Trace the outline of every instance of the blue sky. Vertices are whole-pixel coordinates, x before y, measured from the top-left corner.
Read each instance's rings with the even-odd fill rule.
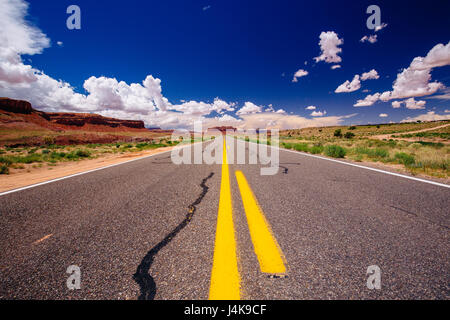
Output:
[[[35,72],[42,72],[50,78],[64,81],[78,97],[65,93],[66,101],[53,89],[47,98],[40,94],[33,95],[15,82],[3,80],[0,72],[0,94],[31,100],[34,106],[46,110],[90,111],[112,116],[143,119],[148,126],[178,127],[191,121],[193,113],[188,108],[201,109],[194,116],[209,119],[220,119],[225,115],[260,126],[252,121],[266,109],[285,110],[284,116],[297,115],[298,119],[281,120],[282,112],[263,115],[267,126],[287,127],[291,126],[376,123],[414,119],[421,116],[429,120],[449,117],[450,104],[448,87],[450,83],[450,20],[448,16],[450,5],[449,1],[377,1],[171,1],[53,1],[31,1],[21,23],[40,31],[50,42],[37,53],[21,48],[15,48],[24,66],[30,65]],[[166,99],[168,107],[159,108],[157,102],[148,116],[142,106],[134,106],[141,98],[154,99],[146,94],[138,94],[139,99],[128,96],[127,101],[96,91],[100,87],[118,85],[107,79],[139,84],[149,75],[160,80],[161,99]],[[403,94],[395,91],[393,85],[402,69],[409,67],[415,57],[425,57],[438,43],[443,45],[435,55],[430,55],[428,68],[431,78],[428,82],[439,82],[438,90],[431,88],[424,94]],[[321,32],[331,32],[344,42],[337,47],[343,50],[337,54],[341,62],[314,61],[322,52],[319,44]],[[388,25],[377,32],[366,28],[366,7],[375,3],[381,8],[381,22]],[[334,92],[341,84],[374,69],[378,78],[359,81],[360,88],[351,92]],[[81,8],[81,30],[66,29],[66,7],[75,3]],[[358,100],[364,100],[367,96],[388,91],[394,92],[390,99],[379,99],[370,106],[354,107]],[[293,76],[299,68],[309,73],[293,82]],[[21,6],[22,0],[0,0],[10,6]],[[238,112],[248,102],[261,109],[248,108],[249,112]],[[212,106],[216,97],[228,105],[224,107]],[[376,42],[360,41],[362,37],[376,35]],[[93,82],[86,91],[85,80],[95,77]],[[314,111],[327,112],[320,117],[310,115]],[[182,105],[186,101],[191,101],[201,105]],[[400,107],[393,108],[393,101],[400,103]],[[316,110],[305,110],[309,106],[315,106]],[[330,69],[334,65],[340,65],[337,69]],[[439,62],[431,61],[436,56]]]

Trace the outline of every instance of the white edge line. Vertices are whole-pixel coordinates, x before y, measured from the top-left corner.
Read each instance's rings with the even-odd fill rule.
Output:
[[[324,157],[301,152],[282,148],[278,147],[270,146],[269,147],[284,151],[311,157],[334,162],[351,166],[355,167],[369,170],[390,175],[395,176],[401,177],[407,179],[413,180],[430,184],[442,187],[450,188],[450,185],[445,184],[432,181],[414,177],[409,176],[397,173],[387,171],[355,164],[334,159]],[[247,141],[250,143],[256,144],[258,143]]]
[[[105,169],[113,167],[140,160],[163,154],[168,152],[172,152],[173,149],[165,151],[137,158],[114,164],[109,165],[102,167],[81,172],[66,176],[50,180],[34,184],[27,186],[14,189],[0,193],[0,197],[1,196],[21,191],[39,186],[51,183],[78,176]],[[200,142],[195,142],[197,143],[190,144],[186,146],[180,148],[185,148],[193,145]],[[202,141],[202,143],[206,141]]]

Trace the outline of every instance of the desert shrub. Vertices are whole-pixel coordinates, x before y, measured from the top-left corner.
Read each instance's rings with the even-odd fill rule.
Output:
[[[344,138],[348,139],[352,139],[354,136],[355,138],[355,134],[352,132],[347,132],[344,134]]]
[[[350,130],[356,130],[356,126],[351,126],[347,129]]]
[[[43,149],[45,150],[42,150],[42,154],[49,154],[50,152],[51,151],[47,149]]]
[[[389,154],[388,150],[380,148],[371,149],[366,147],[357,147],[354,151],[358,154],[364,154],[368,156],[370,158],[385,158],[389,156]]]
[[[403,152],[400,152],[395,154],[395,157],[398,161],[406,166],[410,166],[414,164],[415,163],[415,159],[413,155],[410,155]]]
[[[296,151],[308,152],[309,148],[308,149],[308,144],[304,143],[297,143],[299,144],[294,144],[294,146],[293,146]]]
[[[21,163],[28,164],[36,162],[41,162],[42,160],[41,155],[39,154],[30,154],[32,155],[22,156],[15,156],[11,158],[12,162],[17,163]]]
[[[145,142],[141,143],[138,143],[136,146],[136,148],[140,148],[141,149],[147,147],[149,144]]]
[[[0,163],[8,166],[12,164],[12,162],[10,158],[6,157],[4,157],[0,156]]]
[[[319,145],[316,145],[312,146],[309,150],[310,153],[315,154],[321,154],[323,152],[324,148],[323,146]]]
[[[51,145],[54,144],[54,139],[53,137],[45,136],[43,139],[45,144],[47,145]]]
[[[87,157],[88,157],[92,154],[89,151],[85,150],[78,150],[75,152],[76,156],[84,158]]]
[[[340,129],[336,129],[334,132],[334,136],[337,137],[342,137],[342,130]]]
[[[327,145],[324,150],[326,155],[335,158],[344,158],[346,154],[346,150],[342,147],[337,145]]]
[[[6,165],[1,165],[0,168],[0,174],[9,174],[9,167]]]

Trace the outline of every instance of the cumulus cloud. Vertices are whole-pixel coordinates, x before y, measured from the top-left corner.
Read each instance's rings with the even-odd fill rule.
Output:
[[[402,103],[403,102],[397,101],[393,101],[392,103],[392,107],[396,109],[396,108],[400,108]]]
[[[309,106],[304,109],[308,110],[316,110],[316,106]]]
[[[360,89],[361,87],[360,77],[359,75],[355,75],[352,81],[347,80],[336,89],[335,92],[336,93],[352,92]]]
[[[339,55],[342,51],[342,49],[338,47],[343,44],[343,39],[340,39],[337,34],[333,31],[329,31],[327,32],[322,32],[319,37],[320,38],[319,45],[321,50],[321,54],[317,57],[314,58],[316,62],[323,61],[327,63],[339,63],[343,60]]]
[[[257,128],[280,129],[287,129],[313,127],[332,126],[342,124],[347,119],[356,115],[357,114],[352,114],[344,116],[338,116],[318,117],[310,119],[295,115],[288,115],[272,113],[262,113],[258,114],[251,114],[242,116],[244,121],[236,126],[239,128]]]
[[[420,115],[415,117],[409,117],[407,118],[402,120],[401,122],[415,122],[420,120],[421,121],[431,121],[446,120],[450,120],[450,114],[444,115],[437,114],[433,111],[430,111],[425,114]]]
[[[372,69],[371,71],[364,73],[360,76],[359,75],[355,75],[352,81],[347,80],[342,84],[335,90],[335,93],[344,93],[353,92],[359,90],[361,87],[361,81],[365,81],[371,79],[376,79],[380,78],[376,70]]]
[[[360,42],[368,42],[373,43],[377,42],[377,35],[371,35],[369,36],[365,36],[360,39]]]
[[[388,117],[388,114],[384,113],[382,113],[378,115],[380,116],[379,117],[383,118]]]
[[[361,77],[361,81],[363,81],[373,79],[379,79],[379,77],[378,72],[374,69],[373,69],[368,72],[362,74]]]
[[[383,23],[380,25],[375,27],[375,32],[377,32],[383,29],[389,25],[387,23]]]
[[[321,117],[327,114],[327,112],[325,111],[313,111],[311,114],[311,116],[316,117]]]
[[[413,98],[410,98],[406,100],[402,102],[404,102],[407,109],[413,109],[411,110],[421,109],[425,109],[425,107],[426,101],[420,100],[422,101],[417,101]]]
[[[367,95],[364,99],[356,101],[358,102],[354,104],[354,107],[361,107],[370,106],[374,104],[379,98],[380,97],[380,93],[376,93],[372,95]]]
[[[308,72],[302,69],[300,69],[294,74],[292,82],[298,82],[298,78],[301,77],[308,75]]]
[[[239,110],[235,113],[238,115],[245,115],[249,114],[258,113],[262,112],[262,107],[260,106],[258,106],[251,102],[245,102],[244,106]]]
[[[340,66],[342,65],[334,65],[330,67],[332,68],[330,69],[334,70],[342,67]]]
[[[61,47],[62,45],[63,47],[63,42],[61,41],[57,41],[57,45]]]
[[[443,84],[437,81],[431,81],[431,74],[432,68],[450,65],[450,42],[446,45],[438,44],[429,51],[426,57],[418,57],[414,58],[409,67],[404,69],[398,74],[396,79],[393,84],[392,91],[386,91],[379,95],[379,99],[383,101],[388,101],[394,99],[401,99],[415,97],[420,97],[434,94],[440,89],[446,88]]]

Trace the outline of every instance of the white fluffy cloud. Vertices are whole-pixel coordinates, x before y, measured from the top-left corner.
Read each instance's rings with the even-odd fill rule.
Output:
[[[300,69],[294,74],[292,82],[298,82],[298,78],[300,77],[304,77],[304,76],[308,75],[308,72],[302,69]]]
[[[388,117],[388,114],[384,113],[382,113],[378,115],[380,116],[379,117],[383,118]]]
[[[342,67],[340,66],[342,65],[334,65],[330,67],[332,68],[330,69],[334,70]]]
[[[251,102],[245,102],[244,106],[239,110],[235,113],[238,115],[245,115],[249,114],[258,113],[262,112],[262,107],[260,106],[258,106]]]
[[[369,36],[365,36],[360,39],[360,42],[368,42],[373,43],[377,42],[377,35],[371,35]]]
[[[368,95],[362,100],[358,100],[356,104],[354,104],[354,107],[361,107],[370,106],[372,105],[379,99],[380,93],[376,93],[372,95]]]
[[[304,109],[308,110],[316,110],[316,106],[309,106]]]
[[[375,27],[375,32],[377,32],[383,29],[389,25],[387,23],[383,23],[380,25]]]
[[[321,117],[327,114],[327,112],[325,111],[313,111],[311,114],[311,116],[316,117]]]
[[[355,75],[352,81],[347,80],[336,89],[335,92],[336,93],[353,92],[360,89],[361,87],[360,77],[359,75]]]
[[[450,114],[446,115],[445,114],[443,115],[437,114],[433,111],[430,111],[425,114],[420,115],[415,117],[409,117],[401,121],[402,122],[415,122],[420,120],[421,121],[431,121],[446,120],[450,120]]]
[[[426,101],[420,100],[422,101],[417,101],[413,98],[410,98],[406,100],[402,102],[404,102],[407,109],[413,109],[411,110],[421,109],[425,109],[425,107]]]
[[[361,87],[361,81],[364,81],[372,79],[378,79],[379,77],[377,70],[373,69],[368,72],[364,73],[360,76],[359,75],[355,75],[352,81],[347,80],[342,84],[335,90],[335,93],[344,93],[353,92],[359,90]]]
[[[343,39],[340,39],[337,34],[333,31],[329,31],[327,32],[322,32],[319,37],[320,39],[319,43],[321,51],[321,53],[319,56],[314,58],[316,62],[323,61],[327,63],[339,63],[343,60],[339,55],[342,51],[342,49],[338,47],[343,44]]]
[[[401,106],[402,102],[398,101],[393,101],[392,104],[392,106],[394,109],[402,107]]]
[[[361,77],[361,81],[364,81],[374,79],[379,79],[379,77],[378,72],[374,69],[373,69],[368,72],[362,74]]]
[[[386,91],[379,95],[379,99],[383,101],[388,101],[394,99],[401,99],[431,95],[444,88],[443,84],[437,81],[431,82],[431,74],[432,68],[450,65],[450,42],[446,45],[438,44],[429,51],[426,57],[418,57],[414,58],[409,67],[402,70],[397,76],[396,80],[394,81],[392,91]]]

